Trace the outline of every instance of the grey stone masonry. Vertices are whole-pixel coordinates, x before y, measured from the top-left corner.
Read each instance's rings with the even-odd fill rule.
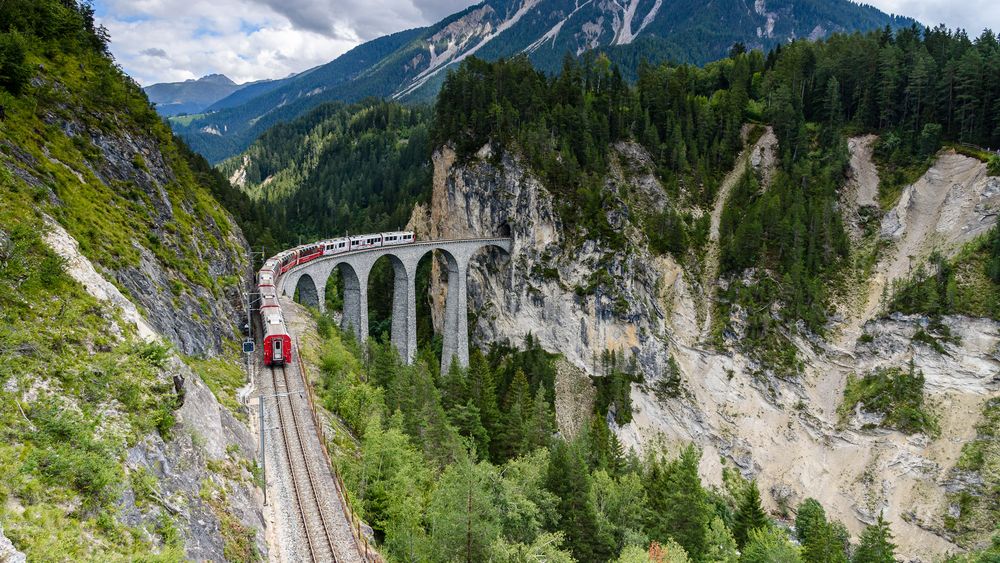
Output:
[[[343,328],[351,328],[360,343],[366,339],[368,332],[368,280],[372,267],[379,258],[388,256],[394,270],[394,287],[391,334],[391,340],[406,363],[412,363],[416,355],[416,298],[415,281],[417,265],[423,256],[435,250],[440,251],[446,261],[448,276],[448,291],[445,308],[442,359],[442,371],[448,370],[454,358],[463,367],[468,366],[467,274],[469,261],[480,250],[487,247],[499,248],[509,255],[513,244],[511,238],[480,238],[473,239],[428,241],[402,245],[361,250],[322,257],[291,269],[282,276],[278,283],[279,293],[292,297],[297,289],[301,303],[324,310],[326,284],[334,269],[339,269],[344,287]]]

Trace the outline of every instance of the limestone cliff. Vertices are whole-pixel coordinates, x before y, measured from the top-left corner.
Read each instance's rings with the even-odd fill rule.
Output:
[[[429,208],[418,207],[410,224],[420,233],[440,238],[510,234],[515,241],[509,261],[484,259],[470,269],[469,294],[473,340],[518,342],[530,331],[542,345],[593,375],[601,351],[617,350],[637,358],[645,383],[633,386],[634,421],[615,430],[626,445],[640,451],[654,441],[670,444],[692,441],[703,448],[702,475],[709,483],[720,484],[724,465],[758,479],[768,507],[779,516],[809,495],[816,498],[855,535],[883,510],[891,523],[902,555],[928,561],[961,549],[947,528],[946,517],[955,516],[953,472],[963,443],[973,437],[984,402],[1000,394],[1000,324],[990,320],[953,317],[944,322],[958,338],[941,352],[913,338],[928,320],[920,317],[880,317],[877,296],[888,283],[907,273],[899,257],[925,258],[933,248],[948,254],[995,223],[1000,203],[1000,179],[987,177],[983,163],[947,151],[883,221],[884,239],[872,277],[863,277],[837,298],[840,313],[831,324],[829,342],[813,335],[794,338],[804,369],[799,376],[777,377],[732,346],[722,351],[705,342],[708,288],[715,283],[717,233],[701,256],[681,266],[670,255],[653,256],[634,220],[640,206],[676,205],[658,183],[646,152],[635,143],[614,146],[606,187],[615,202],[604,210],[613,226],[627,236],[626,249],[612,253],[593,240],[571,240],[560,221],[552,196],[516,154],[493,155],[489,145],[468,162],[460,162],[447,146],[435,152],[433,193]],[[924,391],[940,421],[940,436],[910,435],[873,428],[857,416],[844,421],[838,413],[848,375],[862,375],[877,367],[904,366],[911,362],[926,378]],[[871,138],[851,140],[852,172],[842,203],[856,241],[858,208],[871,206],[878,179],[871,160]],[[749,162],[768,186],[776,140],[769,131],[740,157],[728,182]],[[678,398],[659,398],[652,390],[672,356],[682,371],[683,391]],[[447,290],[437,275],[431,291],[438,309]],[[712,215],[726,204],[723,188]]]

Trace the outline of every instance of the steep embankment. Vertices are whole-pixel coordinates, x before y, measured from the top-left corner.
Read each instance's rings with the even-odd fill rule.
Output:
[[[85,6],[56,1],[0,4],[5,42],[18,44],[4,55],[16,81],[0,81],[0,315],[0,429],[0,523],[6,536],[31,559],[132,560],[158,555],[166,559],[252,560],[265,554],[261,517],[254,488],[253,442],[232,395],[244,379],[242,370],[227,359],[236,353],[241,292],[247,276],[246,241],[232,217],[222,209],[197,171],[200,164],[179,147],[137,86],[115,68]]]
[[[624,252],[609,252],[590,240],[568,243],[550,194],[516,156],[493,157],[488,146],[467,163],[458,162],[448,147],[436,152],[433,194],[429,209],[417,208],[411,225],[430,236],[487,236],[509,229],[515,241],[510,261],[484,260],[469,273],[470,307],[480,312],[473,330],[476,340],[518,342],[530,331],[545,348],[562,353],[572,364],[596,374],[601,350],[619,351],[635,357],[645,384],[632,386],[634,421],[616,429],[623,443],[640,451],[653,441],[675,444],[692,441],[704,449],[701,472],[709,483],[721,484],[723,466],[729,466],[758,479],[768,508],[780,515],[807,497],[818,498],[831,516],[844,522],[854,535],[884,511],[904,556],[934,559],[957,548],[947,530],[954,467],[987,398],[998,395],[1000,324],[985,319],[945,318],[959,343],[945,343],[943,353],[914,338],[923,321],[918,318],[871,319],[870,309],[849,320],[872,336],[851,352],[818,339],[794,338],[803,367],[801,375],[777,378],[739,350],[720,352],[701,344],[702,323],[698,321],[699,269],[681,266],[668,255],[651,256],[632,221],[637,202],[655,206],[671,205],[640,146],[624,143],[616,146],[605,189],[615,196],[606,211],[613,226],[628,234],[629,244]],[[878,265],[894,280],[907,269],[899,270],[899,256],[923,255],[940,243],[956,244],[986,230],[996,219],[997,178],[985,178],[981,164],[947,152],[883,222],[886,237],[899,217],[903,242],[883,252]],[[941,434],[930,436],[883,429],[867,415],[838,412],[848,375],[860,376],[880,367],[907,367],[910,363],[925,376],[924,393],[931,410],[937,414]],[[853,141],[856,187],[850,188],[855,207],[868,205],[873,191],[869,140]],[[679,364],[682,381],[679,397],[663,396],[655,392],[671,356]],[[765,180],[772,160],[752,157],[751,165]],[[613,281],[593,288],[592,275],[605,271]],[[743,174],[745,154],[726,182]],[[775,142],[765,135],[750,154]],[[442,300],[445,289],[439,280],[432,294]],[[486,267],[501,267],[501,275],[483,275]],[[857,293],[872,294],[868,285]]]
[[[870,278],[865,281],[866,290],[848,315],[838,341],[841,346],[851,347],[861,333],[861,327],[879,312],[893,284],[906,278],[935,250],[946,256],[954,254],[962,244],[986,232],[996,221],[995,210],[1000,208],[1000,181],[987,175],[986,163],[948,150],[939,155],[933,166],[915,183],[905,188],[897,204],[882,219],[879,235],[884,244]],[[871,159],[871,139],[852,141],[851,169],[857,181],[857,208],[873,205],[878,181]]]

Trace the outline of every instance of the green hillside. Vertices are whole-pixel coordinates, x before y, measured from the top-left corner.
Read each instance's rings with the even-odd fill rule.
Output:
[[[0,523],[4,533],[31,561],[183,560],[192,532],[184,517],[192,514],[218,528],[214,539],[200,538],[232,553],[254,553],[255,533],[234,517],[222,518],[229,508],[225,496],[215,498],[219,513],[196,493],[171,492],[162,477],[126,464],[126,453],[191,444],[190,429],[178,432],[176,411],[184,401],[182,369],[170,363],[175,352],[226,369],[238,335],[234,312],[247,273],[246,241],[239,225],[218,200],[226,202],[253,238],[265,233],[259,214],[200,157],[185,148],[158,117],[138,85],[118,69],[107,52],[108,31],[95,25],[91,6],[63,0],[12,0],[0,3],[0,395]],[[69,265],[44,242],[53,229],[49,218],[65,228],[100,275],[113,284],[164,337],[163,343],[146,343],[116,308],[93,297],[67,273]],[[247,484],[211,473],[196,453],[180,471],[206,471],[207,482],[241,487]],[[219,466],[234,475],[251,465],[237,449]],[[239,381],[215,388],[222,394],[243,383]]]

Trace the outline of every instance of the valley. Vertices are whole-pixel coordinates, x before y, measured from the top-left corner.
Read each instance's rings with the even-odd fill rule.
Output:
[[[1000,96],[1000,43],[990,31],[975,37],[846,1],[590,2],[487,0],[422,27],[364,41],[332,62],[284,78],[238,85],[221,75],[142,88],[115,62],[101,17],[114,7],[64,0],[0,1],[0,445],[0,560],[618,562],[987,563],[1000,551]]]

